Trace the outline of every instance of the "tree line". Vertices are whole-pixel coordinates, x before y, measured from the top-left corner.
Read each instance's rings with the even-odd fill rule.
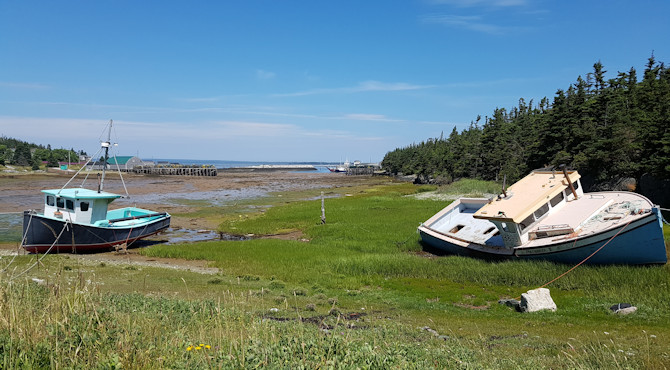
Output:
[[[20,166],[31,166],[33,170],[39,169],[39,166],[46,162],[47,166],[53,167],[58,166],[58,162],[70,161],[79,162],[79,155],[87,155],[84,151],[77,152],[73,149],[52,149],[50,145],[45,146],[26,142],[21,140],[2,136],[0,139],[0,165],[5,165],[10,164]]]
[[[596,183],[604,183],[613,178],[630,177],[638,179],[646,173],[661,179],[670,179],[670,69],[652,55],[645,66],[644,72],[639,81],[637,71],[633,68],[626,72],[619,72],[615,78],[606,79],[604,67],[600,62],[594,63],[592,72],[580,77],[565,90],[559,88],[551,102],[545,97],[537,104],[520,99],[518,105],[510,109],[497,108],[490,117],[477,117],[468,128],[460,132],[454,127],[448,137],[441,136],[391,151],[385,155],[382,165],[388,172],[410,174],[443,179],[449,181],[464,177],[488,180],[498,180],[505,176],[511,181],[515,181],[534,169],[552,167],[564,164],[589,176]]]

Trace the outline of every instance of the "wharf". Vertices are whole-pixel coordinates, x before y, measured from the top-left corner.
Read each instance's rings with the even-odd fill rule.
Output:
[[[242,167],[220,168],[219,171],[232,172],[253,172],[257,171],[260,172],[283,171],[315,171],[318,169],[312,165],[303,165],[297,164],[295,165],[259,165]]]
[[[217,176],[218,171],[217,168],[211,167],[134,167],[136,168],[121,171],[133,173],[137,174],[160,175],[192,176]]]

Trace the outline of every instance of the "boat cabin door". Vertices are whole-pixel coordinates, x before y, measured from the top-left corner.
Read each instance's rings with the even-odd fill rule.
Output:
[[[516,223],[508,222],[495,221],[491,220],[496,226],[500,232],[505,247],[510,249],[521,245],[521,238],[519,228]]]

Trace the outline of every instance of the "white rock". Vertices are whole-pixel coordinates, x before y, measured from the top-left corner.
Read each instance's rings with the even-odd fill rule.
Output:
[[[637,311],[637,307],[633,306],[631,306],[629,307],[623,308],[616,311],[615,312],[616,314],[621,315],[626,315],[631,314]]]
[[[549,289],[543,288],[539,288],[537,289],[531,290],[521,295],[521,299],[520,306],[521,312],[534,312],[542,310],[547,310],[556,311],[557,307],[550,295]]]

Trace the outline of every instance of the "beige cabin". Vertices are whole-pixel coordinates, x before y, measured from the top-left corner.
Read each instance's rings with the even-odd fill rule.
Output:
[[[505,247],[510,248],[519,246],[535,236],[533,233],[529,233],[538,222],[567,203],[584,195],[580,185],[580,175],[575,171],[560,172],[554,171],[534,171],[508,188],[505,193],[490,201],[476,212],[473,217],[479,219],[488,220],[495,224],[502,236]],[[573,232],[567,228],[563,230],[552,230],[557,234]]]

